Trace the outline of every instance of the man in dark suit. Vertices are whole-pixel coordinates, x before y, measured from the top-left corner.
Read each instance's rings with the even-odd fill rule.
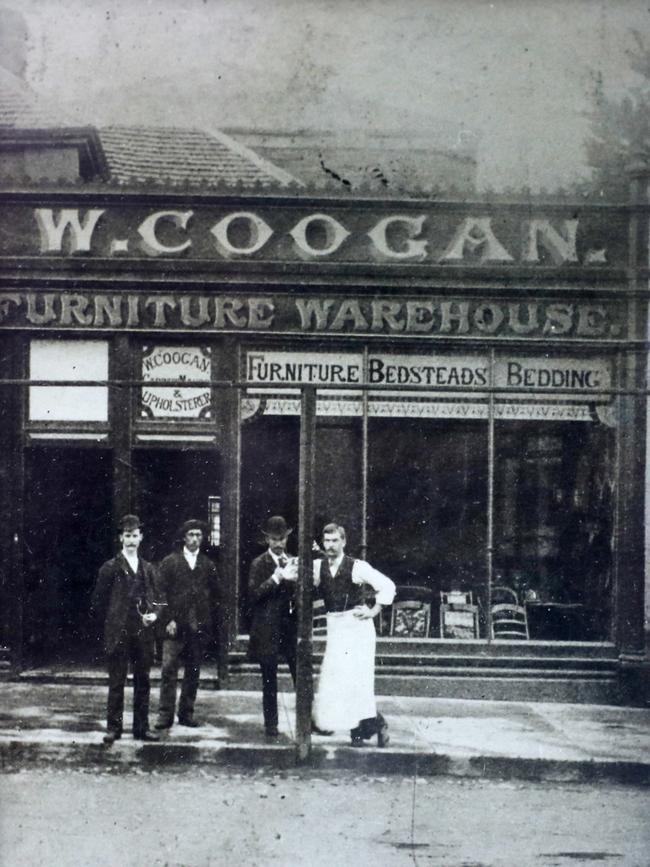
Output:
[[[158,590],[161,600],[166,603],[161,615],[161,626],[164,635],[159,706],[156,730],[168,730],[173,724],[176,702],[178,673],[181,653],[184,658],[184,673],[178,709],[178,723],[193,728],[200,725],[193,715],[205,645],[212,632],[218,595],[218,578],[215,564],[200,550],[204,536],[204,524],[197,520],[188,520],[178,531],[183,543],[182,550],[171,554],[162,561],[159,571]]]
[[[103,564],[99,571],[91,602],[91,611],[104,620],[104,638],[108,664],[109,686],[107,709],[107,732],[103,739],[105,744],[110,745],[121,737],[123,725],[124,691],[130,661],[133,667],[134,688],[133,707],[133,737],[139,740],[155,741],[159,738],[148,729],[150,683],[150,668],[153,660],[154,632],[152,625],[157,619],[155,608],[155,578],[153,566],[138,556],[138,549],[143,538],[140,519],[135,515],[125,515],[119,523],[121,551],[117,556]]]
[[[278,736],[277,667],[281,657],[286,660],[295,685],[296,669],[296,639],[295,584],[297,577],[297,565],[294,558],[288,558],[286,551],[288,537],[292,531],[283,517],[275,516],[268,519],[263,535],[268,549],[252,562],[249,575],[248,602],[251,607],[252,619],[250,631],[249,658],[259,663],[263,682],[263,713],[266,736],[273,739]]]

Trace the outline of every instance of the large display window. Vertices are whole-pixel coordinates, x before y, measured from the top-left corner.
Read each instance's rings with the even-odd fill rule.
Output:
[[[298,505],[297,478],[300,399],[296,385],[318,384],[315,497],[315,531],[329,519],[343,523],[348,531],[348,552],[368,559],[398,584],[397,605],[408,601],[419,604],[386,612],[380,627],[384,634],[409,637],[523,641],[607,641],[611,638],[613,549],[617,463],[617,420],[611,393],[616,378],[614,362],[606,356],[533,354],[529,352],[393,354],[365,349],[357,353],[250,352],[246,370],[254,385],[242,399],[246,419],[242,423],[242,564],[263,516],[279,510],[295,523]],[[345,377],[347,385],[384,386],[377,390],[336,389]],[[275,378],[276,389],[254,388]]]

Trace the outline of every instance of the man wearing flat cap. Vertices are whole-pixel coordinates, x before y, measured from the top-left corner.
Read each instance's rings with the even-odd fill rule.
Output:
[[[184,673],[178,708],[178,723],[193,728],[200,725],[194,714],[194,709],[204,651],[216,620],[215,611],[218,598],[218,577],[215,565],[201,550],[205,530],[203,522],[192,518],[179,528],[179,538],[182,542],[182,549],[164,558],[159,569],[158,592],[165,606],[162,610],[160,627],[163,633],[163,647],[160,694],[156,730],[168,730],[174,724],[178,675],[181,653],[184,658]]]
[[[149,730],[148,721],[150,686],[150,669],[153,659],[154,635],[153,623],[157,620],[155,594],[155,575],[153,566],[138,556],[138,550],[143,537],[140,519],[135,515],[125,515],[119,523],[120,554],[101,565],[91,601],[91,611],[104,620],[104,639],[108,665],[109,687],[107,706],[107,731],[103,739],[106,746],[121,738],[123,726],[124,692],[129,662],[133,668],[134,693],[133,700],[133,737],[138,740],[155,741],[159,738]]]
[[[287,556],[287,540],[292,531],[282,516],[273,516],[267,521],[262,533],[267,550],[253,561],[250,568],[248,590],[248,602],[251,607],[252,619],[250,630],[249,658],[260,665],[263,683],[263,714],[266,736],[273,739],[278,736],[277,669],[280,659],[286,660],[295,685],[296,669],[296,644],[297,632],[295,606],[295,587],[297,576],[297,559]]]

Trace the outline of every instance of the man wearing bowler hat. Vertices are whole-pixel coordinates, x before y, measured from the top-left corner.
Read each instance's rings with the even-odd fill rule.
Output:
[[[296,675],[296,644],[297,632],[295,606],[295,587],[297,576],[297,559],[287,556],[287,541],[292,530],[281,515],[268,518],[262,533],[267,550],[253,561],[250,568],[248,590],[248,602],[251,607],[252,619],[250,630],[249,658],[259,663],[263,682],[263,713],[266,736],[272,738],[278,737],[277,669],[280,658],[284,658],[288,664],[294,684]]]
[[[124,692],[129,662],[133,665],[134,692],[133,703],[133,735],[136,740],[155,741],[159,738],[148,729],[148,720],[150,685],[150,669],[153,658],[154,636],[153,623],[157,620],[155,594],[155,578],[153,565],[138,556],[138,549],[143,538],[140,519],[135,515],[125,515],[119,523],[120,554],[101,565],[91,601],[91,611],[104,620],[104,638],[108,664],[109,686],[107,709],[107,731],[103,739],[106,746],[121,738],[123,725]]]
[[[179,537],[182,542],[182,549],[164,558],[159,569],[159,595],[165,604],[161,614],[161,629],[163,633],[163,649],[159,705],[156,730],[168,730],[173,725],[176,703],[178,673],[181,653],[184,658],[184,673],[178,709],[178,723],[193,728],[201,725],[193,715],[204,649],[213,629],[218,593],[218,578],[215,564],[200,550],[204,537],[204,523],[194,518],[185,522],[179,529]]]

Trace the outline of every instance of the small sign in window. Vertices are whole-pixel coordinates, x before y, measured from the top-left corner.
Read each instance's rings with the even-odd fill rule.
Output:
[[[142,388],[140,414],[142,418],[165,419],[209,419],[211,415],[211,355],[208,348],[188,346],[144,346],[142,354],[142,379],[149,383]],[[154,383],[162,380],[177,380],[180,384],[173,386],[159,386]],[[186,386],[182,384],[186,381],[193,384]],[[197,381],[202,384],[194,385]]]

